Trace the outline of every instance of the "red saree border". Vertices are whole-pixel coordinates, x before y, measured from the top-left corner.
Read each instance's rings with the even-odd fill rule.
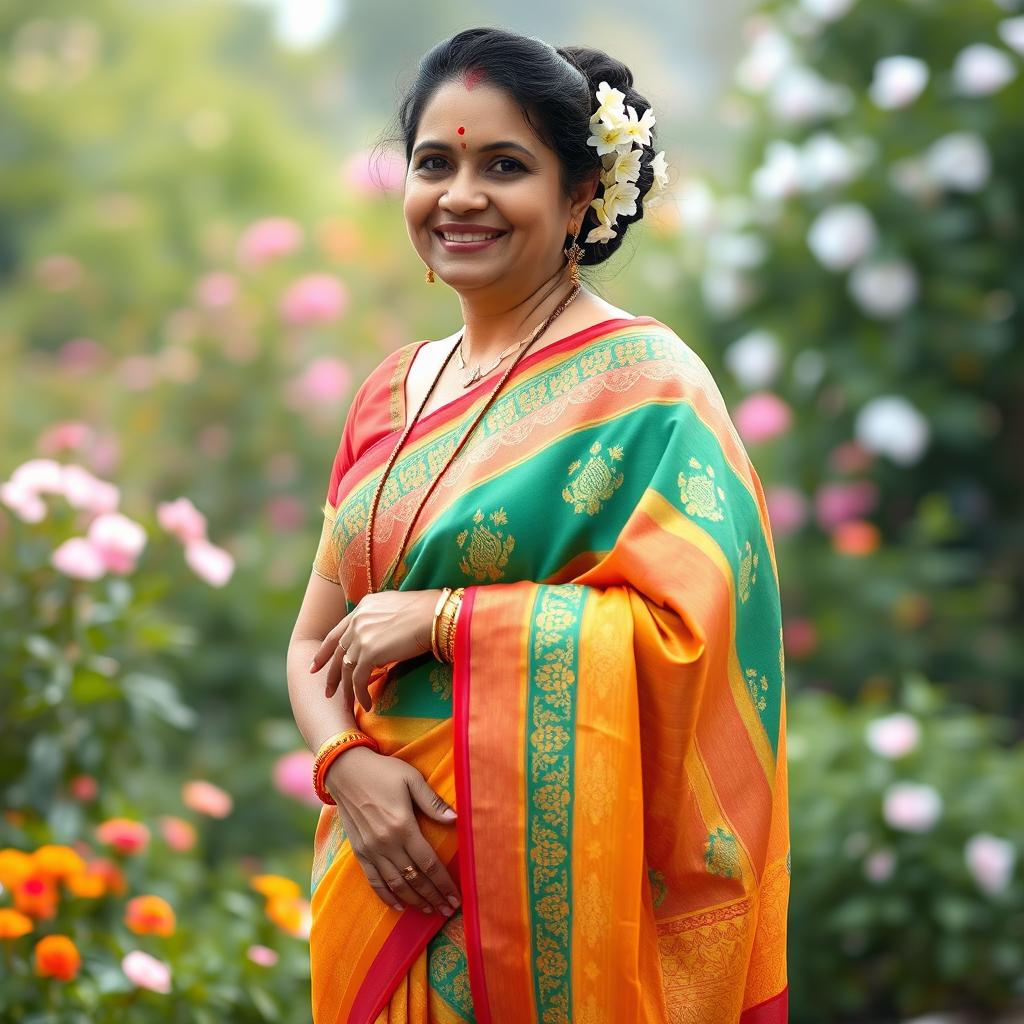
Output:
[[[418,956],[448,919],[438,912],[427,915],[408,907],[389,934],[362,982],[349,1014],[349,1024],[373,1024],[404,976]],[[459,858],[457,852],[447,868],[459,885]]]
[[[742,1012],[739,1024],[788,1024],[789,1019],[788,1006],[788,985],[775,996]]]
[[[458,800],[456,829],[462,868],[460,882],[467,963],[476,1024],[493,1024],[483,967],[474,847],[472,831],[472,804],[469,763],[469,729],[470,673],[469,624],[477,589],[475,585],[465,588],[456,631],[453,671],[453,735],[456,791]]]

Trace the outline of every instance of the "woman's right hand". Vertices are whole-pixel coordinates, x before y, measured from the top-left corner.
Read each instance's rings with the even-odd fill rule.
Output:
[[[414,805],[434,820],[446,824],[455,825],[455,812],[429,785],[419,771],[400,758],[377,754],[365,745],[347,749],[333,761],[325,777],[325,786],[335,801],[352,849],[373,888],[382,901],[400,911],[406,909],[398,899],[427,913],[438,911],[449,917],[459,904],[458,892],[449,874],[421,832],[415,816]],[[420,874],[410,883],[403,878],[402,870],[412,864]]]

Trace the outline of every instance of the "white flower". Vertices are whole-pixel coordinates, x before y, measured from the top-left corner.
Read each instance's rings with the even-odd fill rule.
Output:
[[[708,308],[716,315],[723,317],[731,317],[743,311],[756,297],[756,290],[749,276],[732,268],[711,266],[705,270],[701,282],[703,298]]]
[[[988,182],[991,170],[991,159],[984,140],[974,132],[955,132],[942,137],[931,145],[925,155],[925,166],[932,180],[950,190],[969,192],[979,192]]]
[[[929,70],[926,63],[918,58],[900,55],[883,58],[876,63],[874,70],[874,77],[869,90],[873,102],[882,109],[893,109],[905,107],[916,100],[926,86],[929,76]]]
[[[905,313],[915,300],[918,293],[918,275],[910,263],[900,258],[859,264],[851,274],[847,284],[851,295],[864,312],[879,319],[893,319]]]
[[[941,796],[931,785],[909,782],[898,782],[891,785],[886,791],[883,798],[883,817],[890,827],[902,831],[921,833],[929,831],[940,818],[944,803]]]
[[[853,105],[853,96],[848,88],[827,81],[813,69],[803,66],[796,65],[785,68],[773,85],[769,99],[772,114],[787,124],[800,124],[826,116],[846,113]]]
[[[930,427],[927,419],[906,399],[898,395],[885,395],[871,400],[861,409],[856,417],[854,431],[857,439],[863,447],[873,452],[886,455],[895,462],[902,465],[909,465],[918,461],[926,448],[930,437]]]
[[[1012,841],[984,832],[973,835],[965,844],[964,855],[968,868],[980,888],[990,894],[997,894],[1006,890],[1010,884],[1017,855],[1016,849]]]
[[[748,332],[727,348],[724,354],[724,360],[727,367],[742,387],[748,390],[756,390],[769,387],[775,380],[781,368],[783,357],[781,346],[776,335],[766,330],[759,329]]]
[[[756,28],[757,34],[749,50],[738,65],[736,79],[740,86],[750,92],[759,94],[771,87],[782,71],[791,63],[793,55],[792,45],[787,36],[771,23],[764,27]]]
[[[843,143],[833,134],[826,132],[817,132],[806,141],[800,155],[800,173],[802,188],[812,190],[842,186],[852,181],[868,161],[870,154],[870,144],[865,145],[865,140],[859,139],[850,144]]]
[[[906,712],[897,712],[875,719],[868,723],[865,732],[866,741],[871,749],[877,754],[888,759],[898,759],[912,752],[918,745],[920,738],[920,728],[916,718]]]
[[[629,117],[625,127],[625,133],[630,140],[646,147],[651,145],[651,131],[656,121],[653,109],[648,108],[643,115],[638,117],[636,109],[630,104],[627,108]]]
[[[766,249],[763,237],[751,232],[721,230],[710,238],[707,245],[708,262],[718,266],[750,269],[761,265],[764,261]]]
[[[1016,69],[1010,57],[1002,50],[985,43],[974,43],[962,50],[955,60],[952,72],[954,86],[958,92],[971,96],[982,96],[997,92],[1017,76]]]
[[[820,20],[829,22],[837,20],[845,15],[853,5],[854,0],[801,0],[802,7],[809,13]]]
[[[606,168],[601,175],[601,183],[608,187],[616,182],[627,183],[636,181],[639,177],[642,154],[642,150],[634,148],[624,153],[617,151],[605,155]]]
[[[620,124],[626,118],[624,106],[625,93],[613,88],[606,81],[602,81],[595,93],[599,105],[590,118],[591,124],[601,121],[609,126]]]
[[[595,147],[598,155],[603,155],[619,149],[627,151],[632,147],[632,139],[626,135],[626,127],[628,123],[626,120],[614,125],[608,125],[603,121],[599,121],[592,126],[592,133],[587,140],[587,145]]]
[[[609,220],[613,221],[623,215],[634,216],[637,211],[636,201],[639,197],[639,189],[633,183],[617,181],[605,188],[601,200]]]
[[[998,32],[1002,40],[1019,54],[1024,55],[1024,15],[1014,18],[1006,19],[998,23]]]
[[[775,140],[766,146],[764,163],[752,175],[752,190],[758,198],[768,201],[780,200],[799,192],[801,177],[801,154],[799,148],[787,141]]]
[[[651,163],[651,167],[654,177],[651,192],[656,189],[660,192],[666,188],[668,184],[668,167],[664,149],[656,154]]]
[[[854,265],[870,253],[877,239],[877,229],[869,211],[862,205],[854,203],[845,203],[829,207],[819,214],[810,227],[806,241],[819,262],[829,269],[835,271],[844,270]]]

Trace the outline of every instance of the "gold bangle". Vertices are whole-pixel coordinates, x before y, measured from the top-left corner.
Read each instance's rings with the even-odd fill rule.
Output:
[[[379,745],[375,739],[358,729],[349,729],[334,734],[322,743],[315,756],[312,770],[314,790],[324,803],[335,803],[324,787],[324,777],[333,760],[349,747],[355,745],[367,745],[379,754]]]
[[[465,587],[460,587],[455,590],[442,612],[441,645],[444,655],[444,660],[451,665],[454,659],[454,639],[455,627]]]
[[[452,588],[448,587],[444,587],[436,603],[434,610],[431,628],[431,649],[434,656],[437,660],[442,660],[440,652],[437,645],[437,632],[439,615],[451,592]]]

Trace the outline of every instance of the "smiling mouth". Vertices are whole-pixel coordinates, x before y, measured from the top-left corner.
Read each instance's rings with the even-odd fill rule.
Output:
[[[497,230],[489,232],[458,232],[437,230],[435,233],[446,241],[459,243],[488,241],[502,236],[506,232]]]

